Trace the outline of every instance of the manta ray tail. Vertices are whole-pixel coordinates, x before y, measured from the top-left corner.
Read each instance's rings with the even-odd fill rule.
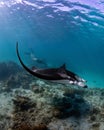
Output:
[[[26,70],[33,75],[35,73],[27,67],[25,65],[21,59],[19,54],[18,47],[18,41],[16,44],[16,49],[17,55],[21,64],[24,68]]]

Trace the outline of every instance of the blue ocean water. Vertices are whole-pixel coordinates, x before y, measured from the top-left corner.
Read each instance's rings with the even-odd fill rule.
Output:
[[[88,81],[88,87],[104,87],[104,4],[103,0],[93,1],[95,0],[86,1],[88,0],[30,0],[1,0],[0,3],[0,62],[4,61],[8,61],[10,60],[15,61],[19,64],[15,49],[16,43],[18,40],[21,54],[24,59],[26,64],[29,64],[30,60],[29,61],[29,57],[24,54],[33,50],[36,57],[43,59],[51,66],[56,67],[60,66],[64,63],[66,63],[68,69],[76,73]]]

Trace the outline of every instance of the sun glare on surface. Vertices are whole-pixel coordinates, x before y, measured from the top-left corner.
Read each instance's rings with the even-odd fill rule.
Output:
[[[23,3],[23,0],[15,0],[16,3]]]
[[[11,7],[13,5],[20,3],[22,4],[23,2],[23,0],[9,0],[7,1],[0,1],[0,7]]]
[[[0,3],[0,7],[2,7],[6,4],[5,3],[1,1]]]

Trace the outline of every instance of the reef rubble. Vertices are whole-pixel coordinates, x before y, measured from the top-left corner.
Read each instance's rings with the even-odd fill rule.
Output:
[[[63,84],[56,84],[43,81],[44,80],[37,79],[31,76],[25,72],[26,71],[16,69],[17,65],[13,64],[16,70],[17,70],[15,74],[16,75],[7,75],[9,76],[1,80],[0,81],[0,130],[104,130],[104,88],[93,88],[83,89],[75,87],[62,85]]]

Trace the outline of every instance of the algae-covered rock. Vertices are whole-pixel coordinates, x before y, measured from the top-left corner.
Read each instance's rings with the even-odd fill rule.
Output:
[[[34,125],[30,125],[26,123],[21,123],[18,127],[8,128],[11,130],[48,130],[47,126],[44,124]]]
[[[16,99],[13,99],[14,106],[15,108],[14,107],[15,111],[26,111],[32,108],[35,108],[36,104],[36,103],[31,101],[28,97],[17,96]]]
[[[19,71],[22,71],[21,67],[14,62],[12,61],[8,61],[10,62],[1,62],[0,65],[0,80],[6,80],[9,76],[17,74]]]

